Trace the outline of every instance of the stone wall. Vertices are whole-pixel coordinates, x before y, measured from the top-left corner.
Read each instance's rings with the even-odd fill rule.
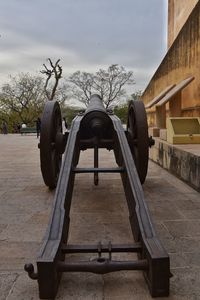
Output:
[[[200,174],[200,156],[190,152],[190,150],[186,151],[183,149],[170,144],[160,139],[155,138],[155,145],[150,150],[150,159],[152,160],[171,173],[176,176],[180,179],[184,181],[195,189],[200,192],[200,180],[199,182]],[[185,149],[185,144],[184,147]]]
[[[171,46],[186,21],[196,4],[197,4],[198,0],[169,0],[168,3],[168,48]]]
[[[149,102],[168,86],[172,84],[176,84],[190,76],[195,76],[195,80],[187,87],[182,91],[181,96],[182,116],[200,116],[200,0],[198,2],[170,48],[167,53],[147,87],[142,96],[143,101],[147,104]],[[154,109],[148,110],[148,118],[151,125],[155,125],[154,116],[155,118]]]

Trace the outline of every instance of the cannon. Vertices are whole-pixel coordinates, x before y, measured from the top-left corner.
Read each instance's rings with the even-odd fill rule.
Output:
[[[55,299],[60,280],[63,272],[89,272],[100,274],[123,270],[142,270],[152,297],[169,296],[170,268],[169,257],[156,235],[144,196],[142,186],[147,175],[149,152],[149,147],[153,145],[153,140],[148,135],[148,128],[146,114],[143,102],[139,100],[131,101],[128,108],[127,128],[124,129],[118,117],[110,110],[105,108],[99,95],[92,95],[87,109],[81,112],[74,118],[69,133],[62,134],[62,121],[60,108],[58,102],[50,101],[46,103],[43,114],[40,142],[40,150],[41,170],[45,184],[51,189],[56,188],[55,197],[51,216],[47,231],[37,259],[37,272],[32,264],[26,264],[25,269],[30,278],[38,281],[40,299]],[[99,173],[120,173],[124,189],[129,212],[129,218],[134,242],[130,244],[113,245],[109,241],[108,245],[99,243],[95,245],[68,245],[68,238],[70,219],[69,215],[73,192],[74,180],[77,173],[94,173],[94,185],[99,185]],[[100,147],[114,152],[117,168],[99,168],[99,151]],[[82,168],[78,166],[80,152],[88,149],[94,149],[94,167]],[[65,257],[72,253],[97,253],[96,259],[76,262],[65,261]],[[112,260],[112,253],[137,253],[137,259],[125,261]],[[103,252],[109,254],[108,258],[102,256]]]

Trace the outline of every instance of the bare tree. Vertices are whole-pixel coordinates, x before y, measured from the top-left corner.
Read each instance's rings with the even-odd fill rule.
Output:
[[[127,85],[134,84],[133,73],[132,71],[126,71],[125,68],[116,64],[112,64],[114,65],[109,66],[107,70],[100,69],[99,71],[94,74],[92,73],[82,72],[78,71],[74,73],[69,77],[68,82],[72,84],[71,91],[73,97],[82,102],[87,106],[92,93],[97,93],[101,96],[102,100],[107,108],[113,104],[117,104],[119,102],[120,98],[124,96],[126,92],[124,88],[126,84]]]
[[[48,99],[49,100],[53,100],[54,97],[58,86],[59,81],[62,77],[62,68],[59,63],[60,61],[60,59],[57,60],[55,64],[54,65],[52,61],[49,57],[48,59],[50,66],[50,68],[43,64],[44,68],[44,70],[40,71],[41,73],[46,75],[47,77],[45,82],[44,89],[46,95]],[[50,81],[52,78],[53,76],[54,80],[54,83],[52,87],[50,89]]]
[[[93,90],[94,80],[94,75],[90,73],[77,71],[70,76],[68,81],[71,83],[72,83],[71,92],[72,96],[76,98],[78,100],[83,103],[87,106],[89,102],[89,100]]]

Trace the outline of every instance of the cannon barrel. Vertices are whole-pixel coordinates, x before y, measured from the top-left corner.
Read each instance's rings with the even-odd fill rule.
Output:
[[[106,113],[106,110],[103,104],[102,98],[97,94],[93,94],[90,98],[88,107],[87,108],[85,112],[85,114],[86,114],[92,111],[101,111],[105,113]]]
[[[100,96],[96,94],[93,94],[90,99],[89,104],[85,112],[85,114],[81,123],[81,137],[84,138],[90,138],[94,137],[103,138],[109,137],[108,136],[111,131],[112,125],[112,123],[107,113]]]

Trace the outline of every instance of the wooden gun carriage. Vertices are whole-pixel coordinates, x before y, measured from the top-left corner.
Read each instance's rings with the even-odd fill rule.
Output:
[[[111,111],[104,108],[101,98],[97,95],[93,95],[85,112],[79,113],[73,120],[70,131],[66,134],[62,134],[62,122],[59,104],[55,101],[48,101],[45,106],[42,118],[42,123],[40,143],[40,149],[41,169],[45,184],[51,189],[56,187],[55,197],[50,221],[37,261],[37,273],[32,264],[26,264],[25,269],[28,273],[29,277],[38,281],[40,298],[44,299],[55,298],[60,280],[63,272],[90,272],[101,274],[123,270],[142,270],[152,296],[169,296],[169,280],[170,276],[169,257],[156,236],[144,197],[142,186],[147,175],[149,147],[154,143],[148,135],[148,129],[145,109],[142,100],[131,101],[129,105],[128,114],[127,130],[124,130],[120,120]],[[130,223],[135,243],[128,245],[101,245],[68,245],[68,236],[70,220],[69,216],[75,176],[78,173],[94,173],[94,184],[98,185],[98,176],[100,172],[111,173],[120,173],[128,206]],[[99,159],[98,154],[101,147],[109,150],[113,150],[118,168],[99,168],[98,163]],[[82,168],[78,167],[80,151],[88,149],[94,149],[94,168]],[[97,253],[97,258],[89,261],[71,262],[65,262],[65,255],[71,253]],[[111,252],[125,253],[137,252],[138,260],[120,261],[112,260]],[[109,258],[102,257],[101,253],[109,253]],[[64,154],[63,161],[61,165],[62,154]]]

